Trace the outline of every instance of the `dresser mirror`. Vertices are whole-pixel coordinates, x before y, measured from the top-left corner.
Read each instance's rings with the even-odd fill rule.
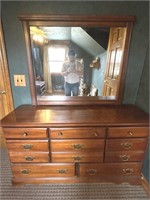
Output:
[[[33,105],[61,105],[106,104],[119,104],[122,102],[124,83],[128,52],[132,26],[134,20],[134,16],[102,16],[92,16],[84,15],[80,16],[72,15],[20,15],[19,18],[23,23],[27,54],[30,87]],[[65,84],[67,79],[67,75],[62,73],[63,66],[65,62],[68,63],[68,52],[72,49],[75,53],[76,63],[82,67],[81,71],[78,75],[78,92],[74,97],[72,93],[68,96],[66,92]]]

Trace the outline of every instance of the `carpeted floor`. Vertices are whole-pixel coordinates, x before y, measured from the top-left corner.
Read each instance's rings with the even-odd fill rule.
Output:
[[[85,199],[90,200],[94,199],[95,200],[112,200],[110,199],[117,200],[147,200],[149,199],[146,193],[142,187],[140,186],[132,186],[126,183],[125,183],[118,185],[110,183],[111,184],[101,184],[97,183],[87,184],[56,184],[34,185],[25,185],[18,187],[16,187],[12,186],[11,181],[11,175],[10,164],[8,158],[8,156],[6,150],[2,149],[0,151],[1,158],[0,161],[1,161],[0,170],[0,199],[3,200],[81,200]]]

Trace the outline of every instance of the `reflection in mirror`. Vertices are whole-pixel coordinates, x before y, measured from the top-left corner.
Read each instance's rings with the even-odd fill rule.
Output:
[[[34,69],[36,92],[38,96],[66,96],[72,95],[77,96],[113,96],[113,93],[107,91],[107,95],[104,92],[104,82],[106,70],[106,61],[108,54],[108,45],[110,33],[110,27],[61,27],[39,26],[30,26],[31,49],[32,55],[32,60]],[[72,88],[79,80],[78,90],[76,95],[72,89],[71,94],[66,93],[66,83],[71,83]],[[69,50],[73,50],[75,53],[75,61],[69,62],[69,58],[68,54]],[[63,73],[64,66],[67,73]],[[81,68],[84,70],[77,70]]]

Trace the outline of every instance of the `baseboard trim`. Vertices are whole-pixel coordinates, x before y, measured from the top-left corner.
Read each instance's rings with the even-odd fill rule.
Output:
[[[148,182],[145,178],[143,174],[141,174],[141,183],[144,189],[148,195],[149,198],[150,196],[150,186]]]

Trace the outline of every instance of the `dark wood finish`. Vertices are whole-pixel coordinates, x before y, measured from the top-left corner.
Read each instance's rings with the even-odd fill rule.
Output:
[[[124,84],[125,74],[128,56],[129,45],[131,37],[131,32],[133,23],[135,20],[135,16],[108,16],[86,15],[31,15],[27,14],[27,15],[23,14],[25,15],[20,15],[19,18],[23,23],[24,33],[25,37],[27,54],[28,66],[30,86],[31,93],[32,99],[32,104],[43,105],[47,104],[48,105],[79,105],[104,104],[121,104],[123,96]],[[122,61],[122,68],[120,74],[119,88],[117,93],[116,98],[104,97],[64,97],[58,98],[58,96],[49,96],[39,97],[37,98],[35,90],[35,83],[33,70],[30,43],[29,26],[67,26],[96,27],[125,27],[127,32],[126,36],[124,54]]]
[[[53,152],[57,152],[61,151],[59,152],[74,151],[92,151],[96,150],[99,151],[103,151],[104,147],[104,140],[102,139],[98,139],[96,140],[92,139],[88,140],[82,139],[78,140],[80,139],[68,140],[70,139],[66,140],[53,140],[52,138],[51,143],[51,148],[52,152],[55,151]]]
[[[129,152],[123,151],[121,151],[117,152],[119,151],[113,152],[106,152],[105,157],[105,162],[130,162],[143,161],[144,157],[144,151],[140,151],[136,150],[138,151],[127,151]]]
[[[49,149],[48,140],[7,140],[7,147],[9,151],[25,152],[26,151],[41,151],[45,152],[49,151]]]
[[[136,138],[143,137],[148,137],[149,131],[149,127],[116,127],[114,128],[109,128],[107,134],[107,138],[131,138],[138,137]]]
[[[1,121],[2,128],[4,129],[8,151],[12,167],[12,172],[13,176],[12,181],[13,184],[40,183],[72,183],[95,182],[112,182],[117,183],[128,182],[132,184],[141,184],[141,169],[145,154],[148,138],[149,115],[132,105],[112,106],[113,105],[97,106],[33,106],[25,105],[17,108]],[[24,130],[28,131],[28,135],[23,137]],[[130,130],[133,134],[129,134]]]
[[[142,173],[141,178],[142,185],[148,196],[149,198],[150,196],[150,186],[148,182],[145,178],[143,174]]]
[[[9,152],[10,161],[13,163],[14,162],[20,163],[23,162],[21,163],[27,162],[31,163],[34,162],[32,163],[37,162],[49,162],[49,152],[31,152],[33,153],[29,152]]]
[[[141,163],[115,163],[111,164],[113,163],[106,164],[108,163],[103,164],[95,163],[90,163],[86,164],[80,163],[79,166],[79,176],[92,177],[96,176],[96,177],[100,176],[99,177],[106,175],[107,176],[132,176],[132,175],[136,176],[140,176],[141,168],[142,167]]]
[[[109,126],[113,127],[116,126],[127,127],[131,126],[135,127],[136,126],[141,127],[139,126],[144,126],[148,127],[149,121],[149,115],[136,107],[137,106],[127,105],[117,106],[113,105],[89,106],[81,105],[83,106],[43,106],[21,105],[9,115],[8,115],[1,121],[2,127],[7,127],[5,128],[12,127],[10,128],[29,127],[37,128],[45,127],[64,128],[77,127],[75,128],[82,127],[92,127]]]
[[[141,138],[143,139],[118,139],[108,140],[107,138],[106,145],[106,151],[122,151],[120,150],[129,151],[145,151],[147,144],[147,139],[145,138]]]
[[[95,152],[91,151],[93,152],[80,153],[76,152],[52,152],[51,159],[52,162],[103,162],[103,154],[105,153],[101,152]]]
[[[103,127],[100,128],[96,127],[91,128],[93,127],[89,128],[70,128],[72,129],[68,128],[60,128],[60,129],[58,128],[54,129],[56,128],[51,128],[50,131],[50,138],[55,139],[55,138],[60,139],[77,138],[105,138],[105,128]]]
[[[5,128],[3,129],[5,136],[5,138],[9,138],[14,139],[12,138],[26,139],[41,138],[48,138],[48,133],[46,128],[28,128],[24,127],[26,128],[18,128],[20,129],[12,128],[13,129]]]
[[[14,177],[25,177],[23,178],[32,177],[62,177],[75,176],[75,168],[74,164],[60,164],[56,163],[58,164],[29,164],[31,165],[23,164],[15,164],[12,166],[12,170]]]

